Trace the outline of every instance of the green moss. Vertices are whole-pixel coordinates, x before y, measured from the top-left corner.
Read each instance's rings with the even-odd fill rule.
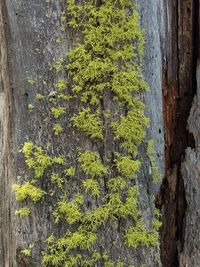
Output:
[[[114,267],[114,263],[112,261],[108,261],[106,262],[105,262],[104,266],[107,267]]]
[[[60,44],[61,42],[61,38],[60,37],[56,37],[55,42],[56,44]]]
[[[65,94],[61,93],[58,95],[58,99],[66,101],[68,101],[73,98],[72,96]]]
[[[31,142],[25,142],[24,145],[20,151],[23,153],[26,159],[25,161],[28,167],[28,168],[33,170],[36,178],[37,178],[41,177],[44,173],[46,169],[52,165],[53,161],[51,157],[47,156],[45,150],[44,150],[40,147],[35,145]]]
[[[126,242],[129,247],[136,248],[140,246],[145,246],[156,247],[158,244],[158,232],[156,231],[151,232],[146,229],[144,225],[141,221],[137,221],[135,226],[130,227],[127,229],[125,239],[126,237]]]
[[[31,257],[33,247],[35,246],[33,245],[29,245],[29,247],[22,250],[21,253],[26,257]]]
[[[64,64],[64,58],[59,58],[55,61],[54,65],[55,66],[53,66],[57,73],[61,72],[63,68]]]
[[[59,201],[57,209],[53,213],[56,224],[57,223],[59,222],[61,217],[65,217],[63,218],[70,224],[72,224],[80,220],[82,215],[81,212],[79,205],[75,202],[70,202],[66,200]]]
[[[53,129],[55,135],[57,136],[63,132],[63,128],[62,128],[61,124],[57,123],[58,124],[54,124]]]
[[[30,209],[28,207],[24,207],[20,209],[15,211],[16,216],[17,215],[24,216],[29,216],[30,214]]]
[[[63,183],[63,181],[64,183],[63,178],[61,178],[58,174],[54,173],[52,173],[51,178],[51,182],[56,184],[60,189],[62,189]]]
[[[154,230],[158,232],[159,231],[161,226],[162,226],[161,217],[161,215],[160,210],[156,209],[154,209],[154,214],[155,218],[156,219],[152,220],[152,226]]]
[[[16,200],[19,201],[23,201],[29,198],[34,202],[36,202],[41,201],[45,193],[44,191],[37,187],[36,187],[29,182],[25,182],[27,183],[21,184],[23,185],[13,184],[13,190],[15,191],[16,195]]]
[[[92,179],[87,179],[83,181],[83,187],[84,187],[86,192],[91,194],[91,196],[95,197],[99,197],[100,195],[100,189],[99,184],[96,180]]]
[[[58,118],[65,113],[65,108],[63,107],[53,107],[52,109],[51,107],[51,112],[53,116],[53,117],[57,119]]]
[[[101,120],[99,116],[99,112],[97,111],[94,113],[91,112],[90,108],[86,108],[88,109],[84,109],[78,114],[73,116],[72,118],[73,126],[78,128],[79,129],[91,138],[97,138],[102,140],[103,138],[103,125]]]
[[[34,108],[33,104],[29,103],[31,104],[28,104],[28,109],[30,110],[34,109]]]
[[[123,157],[118,157],[120,158],[116,160],[116,165],[118,170],[122,175],[127,177],[130,178],[135,178],[136,174],[139,170],[141,166],[141,162],[138,160],[133,160],[129,157],[125,156]]]
[[[42,264],[46,266],[50,264],[54,266],[63,266],[64,262],[67,266],[73,266],[77,263],[74,257],[73,260],[74,265],[68,265],[69,264],[71,260],[70,259],[69,252],[78,247],[83,250],[84,249],[90,249],[93,245],[97,239],[96,234],[92,233],[86,233],[80,230],[74,233],[72,233],[68,232],[55,242],[54,241],[50,244],[51,254],[44,253],[43,260]],[[78,254],[77,257],[80,258],[80,254]]]
[[[71,177],[75,175],[75,168],[72,166],[70,167],[69,168],[64,170],[63,173],[67,176],[71,176]]]
[[[100,157],[98,153],[97,152],[87,151],[85,152],[80,154],[78,161],[83,172],[84,172],[88,175],[92,177],[101,176],[103,176],[107,174],[107,169],[102,163],[100,159]]]
[[[64,79],[62,79],[58,81],[54,86],[56,90],[61,91],[65,90],[66,88],[66,83]]]
[[[153,140],[149,140],[147,143],[147,154],[149,158],[151,167],[151,171],[152,179],[154,183],[158,183],[159,182],[161,177],[157,163],[156,158],[154,147],[154,142]]]
[[[130,153],[134,155],[138,154],[138,147],[144,139],[145,135],[145,128],[148,124],[149,120],[145,117],[140,109],[134,109],[128,110],[127,116],[122,116],[118,122],[116,122],[112,123],[112,127],[114,130],[115,135],[115,139],[121,139],[123,143],[123,147]]]
[[[121,177],[119,176],[114,178],[113,178],[108,181],[108,188],[113,192],[119,192],[124,189],[125,189],[126,185],[126,181]]]
[[[53,163],[55,163],[60,165],[64,165],[64,159],[61,157],[57,157],[53,158]]]
[[[34,84],[35,86],[35,82],[32,78],[28,77],[27,80],[28,83],[33,86]]]
[[[124,266],[123,262],[119,261],[118,260],[116,267],[124,267]]]
[[[129,69],[131,70],[122,70],[118,72],[117,72],[113,75],[112,86],[112,90],[116,95],[117,99],[122,103],[127,104],[130,106],[134,106],[133,92],[134,93],[136,93],[147,89],[147,85],[146,84],[142,79],[141,75],[137,70],[133,70]],[[131,44],[130,46],[126,47],[127,53],[131,53],[132,49],[132,48]]]
[[[36,94],[36,99],[40,101],[40,100],[44,100],[45,98],[45,96],[41,94],[37,93],[39,94]]]

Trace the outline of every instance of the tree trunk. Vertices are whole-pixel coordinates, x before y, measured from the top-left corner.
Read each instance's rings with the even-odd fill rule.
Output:
[[[67,80],[66,65],[70,62],[64,61],[64,70],[58,71],[63,58],[73,49],[75,40],[82,35],[66,25],[62,17],[66,9],[66,1],[10,0],[1,0],[0,5],[0,161],[1,192],[0,203],[0,267],[29,266],[42,266],[43,252],[49,253],[47,239],[52,234],[59,239],[68,230],[72,232],[79,226],[61,220],[57,224],[53,213],[64,195],[71,199],[77,194],[83,194],[82,180],[85,178],[83,172],[77,173],[79,167],[77,147],[87,151],[97,151],[102,162],[110,166],[115,163],[109,161],[115,153],[120,151],[120,142],[115,141],[108,125],[109,119],[105,119],[105,137],[103,143],[92,141],[73,127],[70,118],[80,109],[80,102],[76,99],[68,102],[55,100],[59,97],[54,85],[60,80]],[[154,231],[151,224],[155,217],[155,206],[161,210],[162,222],[160,237],[160,246],[141,244],[134,249],[125,245],[125,234],[132,221],[119,217],[108,220],[98,228],[98,239],[92,249],[101,254],[101,258],[91,265],[66,265],[67,266],[118,266],[151,267],[155,266],[174,267],[198,267],[200,261],[199,214],[199,163],[200,159],[198,126],[199,90],[199,0],[158,1],[154,0],[139,0],[138,4],[141,28],[144,29],[145,47],[142,62],[142,71],[149,88],[148,92],[140,94],[140,99],[146,104],[145,115],[150,118],[150,126],[146,130],[146,137],[139,146],[139,155],[142,165],[136,179],[128,183],[129,188],[135,186],[138,191],[138,208],[146,231],[150,234]],[[12,184],[22,184],[35,174],[28,166],[23,152],[19,152],[27,141],[39,147],[43,148],[51,159],[58,158],[64,159],[64,165],[57,163],[47,168],[38,183],[46,193],[41,201],[31,201],[27,198],[18,202]],[[109,174],[100,181],[100,199],[89,194],[84,195],[83,213],[100,207],[107,197]],[[101,103],[102,112],[109,110],[115,115],[121,112],[111,98],[111,93],[104,93]],[[58,184],[52,187],[50,178],[53,172],[65,177],[64,189],[60,190]],[[51,109],[56,106],[65,106],[65,113],[58,119],[52,116]],[[153,164],[156,160],[162,180],[158,183],[153,183]],[[155,156],[153,160],[148,154],[146,145],[150,139],[154,139]],[[62,171],[74,166],[77,176],[63,175]],[[23,207],[27,207],[32,212],[27,216],[15,214]],[[70,256],[83,254],[82,247],[77,247]],[[62,127],[60,135],[55,135],[55,124]],[[46,266],[66,266],[62,263],[60,265],[50,264]],[[121,113],[126,114],[128,110],[124,108]],[[90,250],[85,255],[89,258]]]

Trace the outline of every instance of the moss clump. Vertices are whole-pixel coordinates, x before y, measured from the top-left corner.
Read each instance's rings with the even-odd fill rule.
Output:
[[[70,167],[69,168],[64,170],[63,173],[67,176],[71,176],[71,177],[75,175],[75,168],[72,166]]]
[[[59,164],[60,165],[64,165],[65,161],[64,163],[64,158],[59,156],[60,157],[57,157],[53,158],[53,163]]]
[[[107,173],[107,169],[102,163],[100,159],[100,157],[97,152],[87,151],[85,152],[80,154],[78,161],[82,170],[83,171],[88,175],[92,177],[96,177],[106,175]]]
[[[68,101],[73,98],[73,97],[67,94],[60,93],[58,96],[58,99],[65,101]]]
[[[91,196],[95,197],[99,197],[100,195],[100,188],[99,184],[96,180],[92,179],[87,179],[83,181],[83,187],[84,187],[86,192],[91,194]]]
[[[33,86],[34,84],[35,86],[35,82],[32,78],[28,77],[27,80],[28,83]]]
[[[45,98],[45,96],[39,93],[37,94],[36,95],[36,99],[40,101],[40,100],[44,100]]]
[[[75,200],[74,202],[70,202],[66,200],[63,200],[59,202],[58,205],[57,209],[56,209],[53,214],[55,219],[56,224],[60,219],[62,217],[70,224],[72,224],[80,220],[82,215],[81,212],[79,202],[78,204]]]
[[[62,189],[64,180],[63,181],[63,177],[62,179],[57,173],[52,173],[51,178],[51,182],[56,184],[60,189]]]
[[[23,153],[26,159],[25,161],[28,167],[28,168],[33,170],[36,178],[38,178],[42,176],[47,168],[51,166],[53,163],[53,162],[52,158],[46,155],[44,150],[40,147],[35,145],[31,142],[25,142],[24,145],[20,151]]]
[[[161,219],[161,215],[160,210],[156,209],[154,209],[154,214],[155,218],[152,222],[152,226],[154,230],[158,232],[160,228],[162,225]]]
[[[28,109],[30,110],[34,109],[34,108],[33,104],[29,103],[31,104],[28,104]]]
[[[65,113],[65,108],[63,107],[53,107],[52,109],[51,107],[51,112],[53,116],[53,117],[57,119],[58,118],[63,114]]]
[[[103,138],[103,125],[101,120],[99,116],[99,112],[97,110],[95,113],[91,113],[90,107],[86,109],[83,109],[83,110],[79,112],[79,114],[73,116],[72,118],[73,126],[78,128],[79,129],[91,138],[97,138],[102,140]]]
[[[115,139],[121,139],[123,143],[123,147],[130,153],[134,155],[138,154],[138,147],[144,139],[145,135],[145,126],[147,126],[149,122],[149,121],[143,114],[140,109],[134,108],[136,109],[133,109],[129,110],[126,116],[122,116],[118,122],[116,122],[112,123],[112,127],[114,130],[115,135]]]
[[[15,215],[25,216],[29,216],[30,214],[31,213],[29,208],[28,207],[24,207],[20,209],[15,211]]]
[[[97,238],[96,234],[92,233],[87,233],[83,231],[79,230],[78,232],[72,233],[69,232],[64,235],[59,239],[57,240],[53,238],[51,238],[49,245],[49,247],[52,252],[51,254],[44,254],[42,263],[46,266],[50,264],[54,266],[61,266],[64,262],[66,266],[75,266],[78,262],[79,259],[83,257],[81,256],[83,255],[77,254],[73,257],[69,256],[69,252],[77,248],[78,247],[82,250],[88,249],[92,247],[95,242]]]
[[[141,221],[137,221],[135,226],[128,228],[125,236],[126,242],[129,247],[136,248],[140,246],[149,246],[154,247],[158,246],[158,232],[156,231],[152,232],[148,231],[147,230],[144,226],[144,225]]]
[[[56,90],[61,91],[65,90],[66,88],[66,83],[64,79],[62,79],[58,81],[54,86]]]
[[[62,128],[61,124],[57,123],[58,124],[54,124],[53,129],[55,135],[57,136],[63,132],[63,128]]]
[[[30,246],[26,248],[21,251],[22,254],[26,257],[31,257],[33,247],[35,246],[33,245],[28,245]]]
[[[29,198],[34,202],[36,202],[41,201],[43,197],[46,193],[42,190],[40,188],[36,187],[29,182],[27,182],[21,185],[15,184],[13,186],[13,190],[15,191],[16,195],[16,200],[21,201],[23,201]]]
[[[61,72],[63,68],[64,62],[64,58],[57,58],[59,59],[55,60],[54,66],[53,66],[57,73]]]
[[[141,162],[138,160],[133,160],[129,157],[127,156],[123,156],[116,160],[117,169],[121,174],[122,175],[129,178],[135,178],[137,173],[141,166]]]
[[[124,188],[125,190],[127,183],[126,185],[126,181],[121,177],[120,176],[113,178],[108,181],[108,188],[113,192],[121,192]]]
[[[151,166],[151,173],[153,182],[158,183],[160,181],[160,177],[161,177],[157,163],[156,158],[154,147],[154,143],[153,140],[149,140],[147,143],[147,154],[149,158]]]

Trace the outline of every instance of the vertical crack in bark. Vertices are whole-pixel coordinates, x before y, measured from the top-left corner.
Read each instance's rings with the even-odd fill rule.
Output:
[[[189,146],[194,148],[194,140],[187,130],[187,122],[192,104],[193,98],[196,92],[196,70],[198,54],[198,43],[199,39],[198,30],[199,3],[198,0],[180,0],[176,2],[175,10],[171,10],[172,14],[172,27],[171,32],[172,58],[165,67],[163,81],[163,94],[164,112],[165,132],[165,177],[160,192],[158,204],[162,209],[163,219],[163,226],[161,232],[161,256],[163,267],[174,267],[179,266],[179,255],[183,249],[184,241],[184,217],[187,204],[186,202],[184,184],[180,169],[181,163],[184,159],[185,149]],[[176,73],[170,77],[168,73],[171,68],[175,69],[174,63],[176,67]]]

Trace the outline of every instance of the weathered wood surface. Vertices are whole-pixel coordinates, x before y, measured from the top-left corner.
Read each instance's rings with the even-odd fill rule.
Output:
[[[45,1],[33,0],[26,1],[20,0],[1,0],[0,5],[0,180],[0,266],[4,267],[27,266],[39,266],[40,251],[43,247],[42,241],[54,230],[63,231],[53,224],[51,204],[33,205],[31,216],[23,220],[13,214],[20,204],[16,202],[11,188],[16,179],[17,175],[26,175],[26,170],[23,158],[18,152],[25,140],[31,140],[43,146],[52,143],[52,152],[61,153],[58,149],[57,141],[52,135],[51,123],[52,119],[48,111],[49,105],[40,106],[35,102],[35,95],[37,91],[49,95],[53,90],[53,85],[57,78],[50,68],[54,59],[62,56],[71,48],[73,40],[73,33],[69,31],[63,33],[60,29],[60,14],[64,8],[62,1],[53,1],[47,6]],[[154,139],[157,157],[161,172],[166,177],[163,184],[160,198],[163,206],[164,222],[163,230],[162,251],[163,266],[169,267],[176,266],[185,266],[198,267],[199,261],[199,183],[198,114],[199,102],[197,97],[194,102],[189,121],[189,130],[194,135],[195,147],[186,149],[186,158],[182,166],[183,181],[180,177],[180,163],[184,155],[185,148],[190,145],[186,124],[195,87],[194,74],[196,70],[195,59],[197,55],[194,38],[199,28],[193,25],[198,24],[197,17],[197,1],[188,0],[173,1],[159,0],[140,0],[139,5],[141,17],[141,24],[145,31],[146,41],[144,60],[144,75],[150,90],[144,97],[147,106],[146,113],[151,118],[151,126],[148,130],[148,137]],[[143,161],[143,166],[138,184],[140,191],[140,208],[146,220],[146,225],[152,216],[153,205],[154,200],[153,195],[160,189],[153,185],[150,179],[149,166],[145,155]],[[106,246],[113,256],[117,254],[138,266],[141,262],[147,267],[160,266],[150,249],[140,249],[133,253],[120,247],[120,242],[115,246],[110,246],[111,242],[109,233],[105,233]],[[66,125],[66,134],[58,141],[63,143],[62,149],[72,154],[75,141],[67,126],[69,122],[67,116],[63,121]],[[21,249],[32,243],[37,245],[33,251],[33,259],[28,262],[20,253]],[[36,86],[30,87],[27,83],[27,77],[32,77],[36,82]],[[26,108],[29,103],[33,103],[35,108],[32,112]],[[57,36],[61,36],[62,43],[58,46],[55,42]],[[73,193],[76,186],[75,182],[69,189],[69,193]],[[42,80],[48,81],[48,87],[43,86]],[[164,125],[165,127],[165,156],[164,153]],[[85,140],[80,138],[79,143],[84,144]],[[88,141],[84,146],[92,147]],[[69,107],[71,113],[76,107]],[[112,236],[118,235],[114,229]],[[180,263],[176,262],[180,255]],[[187,205],[185,214],[185,200]],[[177,221],[181,227],[177,228]],[[183,225],[184,212],[185,220]]]
[[[56,79],[55,75],[50,69],[53,59],[64,55],[72,45],[73,39],[73,32],[60,32],[60,14],[63,10],[64,6],[61,1],[53,2],[48,5],[43,1],[36,1],[6,0],[0,3],[1,9],[1,26],[0,30],[1,36],[1,141],[2,160],[1,167],[1,245],[0,266],[39,266],[40,251],[43,247],[43,242],[56,227],[53,222],[51,205],[39,204],[32,207],[32,215],[24,219],[15,216],[13,211],[21,205],[15,201],[11,188],[16,179],[17,175],[26,175],[26,170],[23,158],[18,152],[25,140],[31,140],[44,147],[49,143],[53,144],[52,151],[59,153],[57,141],[51,134],[51,118],[48,112],[48,104],[40,107],[35,100],[35,94],[39,91],[47,95],[51,93]],[[147,114],[151,119],[152,123],[149,132],[149,137],[154,138],[161,169],[163,169],[163,143],[162,94],[161,86],[162,80],[161,52],[160,46],[158,14],[161,7],[154,1],[141,1],[140,8],[142,18],[141,23],[146,33],[146,50],[144,60],[144,75],[150,87],[150,91],[145,97],[147,105]],[[158,265],[159,253],[157,259],[153,255],[153,250],[141,249],[133,253],[120,247],[120,236],[117,238],[118,242],[117,246],[110,246],[111,242],[109,233],[105,233],[104,242],[114,258],[116,254],[137,265],[143,263],[149,267]],[[149,169],[146,156],[143,157],[144,165],[141,173],[141,177],[138,181],[141,195],[140,200],[140,207],[144,215],[147,226],[154,207],[153,193],[155,189],[150,180]],[[68,132],[68,120],[66,116],[65,120],[66,126],[66,134],[58,141],[63,143],[62,150],[73,153],[74,140],[72,134]],[[33,260],[26,259],[20,254],[20,250],[32,243],[37,244],[33,250]],[[27,77],[31,77],[36,81],[36,85],[31,87],[27,83]],[[55,38],[61,35],[62,42],[59,47],[55,42]],[[36,108],[32,111],[27,109],[28,103],[32,103]],[[68,193],[72,192],[77,185],[75,184],[69,188]],[[48,88],[42,85],[43,80],[48,81]],[[119,234],[113,230],[113,237]],[[85,143],[84,138],[78,142]],[[92,147],[89,142],[86,147]],[[111,231],[109,225],[107,231]]]

